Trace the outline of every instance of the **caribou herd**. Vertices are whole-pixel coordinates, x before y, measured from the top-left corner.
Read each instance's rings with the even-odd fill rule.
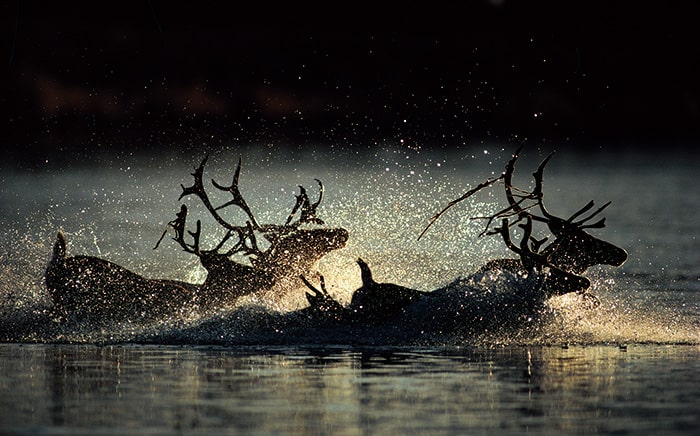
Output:
[[[241,165],[240,159],[229,186],[211,180],[213,188],[231,196],[230,201],[215,206],[205,188],[203,176],[207,158],[191,173],[195,180],[191,186],[182,186],[181,200],[186,197],[197,197],[215,223],[223,229],[223,238],[212,247],[203,247],[203,226],[200,219],[192,226],[188,221],[188,208],[183,204],[154,248],[159,248],[168,232],[182,250],[197,257],[208,273],[204,282],[197,284],[167,279],[146,278],[112,262],[92,256],[66,256],[66,236],[59,230],[45,275],[46,285],[56,314],[63,319],[77,318],[114,319],[150,318],[204,312],[233,306],[243,296],[268,292],[281,283],[288,289],[307,288],[306,295],[309,305],[304,311],[309,316],[349,323],[358,322],[369,323],[386,321],[433,294],[390,283],[377,283],[373,278],[369,265],[361,259],[357,260],[363,285],[354,292],[349,305],[343,305],[327,292],[324,277],[314,272],[314,265],[325,255],[346,245],[350,234],[344,228],[328,228],[317,214],[324,192],[323,184],[318,179],[319,194],[314,202],[302,185],[287,219],[281,224],[259,223],[238,187]],[[487,261],[477,272],[505,271],[514,276],[538,277],[537,290],[543,298],[572,293],[586,295],[591,283],[583,274],[594,265],[620,265],[628,258],[625,250],[591,235],[586,229],[604,227],[605,218],[593,221],[610,203],[595,209],[592,201],[567,218],[556,217],[545,206],[543,190],[543,172],[552,155],[544,159],[533,174],[535,187],[530,190],[514,186],[512,180],[521,145],[506,165],[503,173],[478,185],[450,203],[431,218],[419,238],[449,209],[482,189],[502,183],[508,206],[491,215],[471,218],[484,220],[486,224],[481,236],[498,236],[517,257]],[[239,208],[246,217],[245,223],[235,224],[224,219],[221,210],[230,207]],[[550,236],[538,239],[533,236],[534,223],[544,224]],[[520,241],[513,240],[514,229],[522,234]],[[308,279],[313,276],[319,277],[319,288]]]

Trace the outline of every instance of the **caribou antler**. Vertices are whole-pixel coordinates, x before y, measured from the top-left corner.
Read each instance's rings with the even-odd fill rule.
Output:
[[[241,208],[249,218],[254,229],[259,229],[260,227],[253,214],[239,190],[238,185],[242,162],[242,158],[239,158],[238,164],[234,174],[233,180],[231,186],[227,187],[220,185],[212,178],[212,184],[218,189],[222,191],[232,193],[233,199],[226,203],[214,209],[214,211],[209,210],[213,214],[218,210],[222,209],[231,205],[235,205]],[[200,175],[200,183],[201,181],[201,173]]]
[[[292,220],[296,213],[301,208],[300,216],[296,224],[297,225],[304,223],[325,224],[323,221],[316,216],[317,209],[323,198],[325,189],[322,183],[319,179],[314,179],[319,185],[319,197],[317,201],[312,204],[305,189],[302,185],[298,185],[300,189],[300,194],[296,196],[297,200],[284,225],[293,225]]]
[[[543,174],[544,168],[553,155],[553,153],[540,163],[537,169],[533,174],[535,181],[535,187],[532,193],[533,197],[537,200],[537,204],[544,217],[542,218],[532,215],[534,219],[547,223],[551,231],[556,234],[560,234],[563,232],[572,231],[572,229],[601,228],[605,226],[605,217],[592,224],[584,225],[584,223],[590,220],[610,205],[610,201],[606,203],[588,216],[578,221],[573,220],[593,208],[595,204],[592,200],[573,214],[567,219],[563,219],[554,215],[547,210],[544,204],[543,183]]]
[[[556,273],[555,285],[567,290],[584,284],[584,279],[576,275],[582,273],[590,266],[604,264],[619,266],[626,260],[627,254],[623,249],[589,235],[584,229],[605,227],[605,218],[590,224],[586,224],[608,206],[609,202],[583,218],[579,218],[594,208],[594,201],[590,202],[566,219],[558,217],[549,212],[544,204],[543,183],[543,172],[554,153],[548,155],[539,165],[533,174],[535,185],[532,191],[517,188],[512,181],[516,162],[524,145],[520,144],[506,165],[503,173],[498,177],[487,180],[451,202],[437,214],[432,217],[429,223],[420,236],[424,234],[433,223],[451,207],[482,189],[502,180],[504,185],[508,206],[488,216],[479,216],[470,218],[487,220],[485,228],[479,236],[501,235],[508,248],[520,255],[522,267],[535,266],[539,269],[546,268]],[[544,223],[555,237],[554,241],[544,247],[549,238],[537,239],[532,236],[532,221]],[[510,240],[510,228],[524,220],[526,224],[520,224],[525,230],[525,236],[518,247]],[[533,212],[532,208],[539,208],[541,216]],[[500,221],[500,227],[492,227],[494,221]]]
[[[192,175],[194,178],[194,184],[188,188],[181,184],[182,192],[177,200],[189,195],[194,195],[200,198],[202,202],[213,218],[223,227],[228,230],[237,231],[247,229],[248,225],[244,226],[238,226],[232,225],[223,219],[217,211],[231,205],[239,206],[247,215],[254,229],[259,229],[260,227],[250,209],[242,196],[238,187],[238,181],[240,174],[242,161],[240,158],[233,179],[231,186],[227,187],[221,186],[212,179],[212,183],[216,188],[226,192],[230,192],[234,196],[232,200],[218,207],[213,206],[204,188],[203,181],[203,170],[209,156],[206,156]]]
[[[196,225],[196,231],[186,231],[193,238],[193,243],[188,243],[184,240],[188,210],[186,206],[182,204],[180,212],[176,213],[176,219],[169,222],[166,228],[153,249],[157,249],[167,233],[168,228],[172,228],[175,232],[173,239],[182,247],[185,252],[191,253],[200,257],[205,254],[216,253],[224,246],[235,232],[238,234],[239,240],[234,246],[221,255],[225,256],[230,256],[236,253],[240,252],[246,255],[258,255],[262,253],[258,246],[252,226],[248,221],[246,228],[241,228],[229,229],[219,243],[212,250],[201,250],[200,246],[201,232],[201,220],[197,220]]]
[[[275,224],[259,224],[239,189],[239,182],[242,164],[241,157],[236,167],[231,184],[227,186],[222,185],[211,179],[212,184],[216,189],[232,194],[232,200],[215,207],[205,189],[203,181],[204,168],[208,160],[206,155],[199,165],[191,174],[194,178],[193,185],[187,186],[181,185],[182,190],[179,200],[187,196],[193,195],[199,198],[207,210],[217,223],[227,231],[217,246],[210,250],[204,250],[200,247],[201,233],[201,222],[197,221],[195,232],[186,230],[187,208],[184,204],[174,220],[169,222],[163,234],[154,248],[157,248],[170,227],[175,231],[174,239],[186,252],[195,254],[202,259],[204,255],[210,258],[216,255],[220,258],[230,256],[236,253],[259,258],[276,246],[287,236],[297,231],[302,224],[325,224],[322,220],[317,217],[317,210],[323,198],[324,186],[320,180],[315,179],[319,186],[320,192],[317,201],[312,203],[304,187],[299,184],[300,192],[296,197],[296,202],[285,223],[281,225]],[[230,206],[237,206],[248,216],[245,225],[234,225],[224,219],[219,211]],[[267,250],[263,251],[258,246],[256,232],[260,232],[271,245]],[[238,241],[226,252],[218,253],[234,234],[238,236]],[[188,233],[192,240],[191,244],[185,240]],[[299,211],[298,219],[293,221]]]
[[[485,230],[478,236],[490,235],[500,233],[489,230],[493,221],[498,218],[508,218],[517,215],[521,218],[528,214],[527,210],[535,206],[534,204],[525,206],[521,205],[528,199],[533,199],[533,194],[519,189],[518,200],[515,199],[514,188],[512,184],[512,176],[516,162],[524,145],[524,140],[513,154],[511,158],[507,164],[503,173],[497,177],[489,179],[473,188],[469,190],[457,199],[451,201],[440,211],[431,217],[428,224],[420,234],[418,238],[419,241],[434,223],[452,207],[462,201],[470,197],[484,188],[489,187],[502,180],[504,181],[509,206],[488,217],[473,217],[470,219],[488,219]],[[541,221],[545,219],[539,218],[535,218]]]
[[[533,270],[539,273],[546,272],[551,278],[548,288],[549,291],[558,294],[563,294],[571,292],[582,292],[590,287],[590,281],[586,278],[565,270],[551,263],[547,257],[537,252],[528,242],[532,242],[532,217],[526,216],[525,223],[519,226],[525,231],[518,247],[512,241],[510,235],[510,225],[508,219],[504,218],[501,222],[501,226],[497,229],[503,238],[506,245],[510,250],[518,254],[520,258],[525,271]]]
[[[301,280],[312,293],[306,292],[305,295],[312,311],[329,315],[339,320],[348,313],[346,309],[330,295],[326,288],[324,276],[320,275],[319,279],[320,283],[320,290],[312,284],[303,275],[299,275]]]
[[[278,240],[280,236],[296,229],[301,225],[307,223],[323,225],[323,221],[317,217],[317,210],[323,198],[324,187],[321,181],[316,179],[320,189],[318,200],[312,204],[304,187],[299,184],[300,194],[296,196],[297,200],[284,225],[268,224],[263,225],[259,224],[239,189],[239,181],[243,159],[239,160],[230,186],[224,186],[211,179],[213,186],[223,192],[229,192],[232,196],[231,200],[217,207],[213,205],[204,187],[203,180],[203,171],[209,156],[206,156],[192,174],[194,181],[192,186],[181,185],[182,189],[179,200],[189,195],[193,195],[199,198],[207,210],[217,223],[227,230],[224,240],[216,247],[220,248],[235,232],[239,237],[239,241],[235,246],[233,253],[240,252],[247,254],[260,254],[254,232],[259,231],[271,242]],[[176,234],[175,240],[188,252],[195,252],[195,245],[184,243],[184,226],[187,212],[187,208],[183,206],[176,220],[169,223],[169,227],[175,228]],[[244,226],[234,225],[224,220],[219,211],[230,206],[237,206],[249,217]],[[292,221],[299,210],[301,213],[297,221]],[[194,237],[200,235],[196,232],[188,232]],[[162,236],[156,247],[163,238]]]
[[[544,205],[543,184],[543,175],[544,169],[554,154],[549,154],[539,165],[533,176],[535,180],[535,188],[531,191],[520,189],[513,185],[512,180],[516,162],[519,157],[523,147],[522,142],[505,166],[504,172],[499,176],[485,181],[451,202],[439,212],[433,216],[418,238],[419,240],[435,222],[448,210],[453,206],[469,197],[484,188],[491,186],[499,181],[503,181],[508,206],[489,216],[477,216],[470,219],[487,219],[485,230],[481,232],[480,236],[492,235],[500,233],[497,229],[491,230],[491,226],[494,220],[506,218],[518,217],[515,222],[509,223],[509,227],[527,217],[535,221],[546,223],[555,234],[559,234],[564,227],[569,228],[574,227],[580,229],[605,227],[605,218],[591,224],[583,225],[605,209],[610,203],[610,201],[588,216],[578,221],[573,221],[578,217],[594,207],[594,201],[590,202],[566,220],[551,214]],[[538,206],[543,216],[538,216],[530,210]]]

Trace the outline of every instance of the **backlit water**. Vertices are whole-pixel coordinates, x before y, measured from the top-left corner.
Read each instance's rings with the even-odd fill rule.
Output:
[[[146,276],[202,281],[204,274],[196,259],[169,241],[154,251],[154,244],[179,207],[180,184],[189,185],[193,168],[204,155],[105,156],[80,164],[66,165],[50,162],[38,169],[4,168],[0,193],[0,222],[4,232],[0,253],[0,433],[19,434],[173,433],[360,434],[394,431],[431,434],[497,431],[511,433],[694,433],[700,426],[697,410],[700,399],[700,244],[695,216],[700,202],[697,189],[697,152],[659,151],[600,151],[589,155],[569,149],[558,151],[545,171],[544,190],[549,210],[565,218],[592,199],[598,204],[613,200],[605,213],[607,227],[590,232],[627,250],[630,258],[621,268],[596,267],[587,274],[602,305],[589,310],[572,296],[550,300],[551,316],[516,331],[468,335],[454,331],[433,331],[421,341],[382,343],[382,337],[351,338],[332,332],[316,332],[310,338],[284,332],[259,334],[266,319],[305,306],[303,289],[290,289],[274,301],[252,297],[225,312],[209,317],[64,327],[47,315],[50,305],[42,278],[57,229],[66,231],[69,254],[87,254],[105,258]],[[239,155],[244,159],[240,188],[260,222],[281,222],[287,217],[300,183],[316,195],[316,178],[323,180],[327,194],[319,213],[329,226],[342,226],[351,232],[348,246],[324,258],[318,265],[331,293],[345,304],[361,282],[355,260],[359,255],[371,265],[376,279],[430,291],[469,274],[490,258],[509,255],[498,238],[477,238],[485,223],[468,218],[495,212],[503,203],[502,187],[496,185],[448,211],[420,241],[415,240],[430,216],[469,188],[500,173],[512,150],[510,146],[473,146],[441,152],[400,148],[361,148],[329,152],[238,147],[212,153],[205,178],[228,184]],[[537,163],[549,152],[532,145],[517,164],[515,184],[527,187]],[[203,221],[205,241],[213,245],[221,235],[192,200],[184,200]]]

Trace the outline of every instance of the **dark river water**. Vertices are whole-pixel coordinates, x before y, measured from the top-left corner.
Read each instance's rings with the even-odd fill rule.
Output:
[[[156,250],[152,248],[179,207],[180,184],[191,184],[190,173],[204,155],[104,156],[68,166],[47,162],[44,169],[3,168],[0,197],[0,361],[0,434],[376,434],[395,432],[416,434],[503,433],[695,434],[700,425],[700,245],[696,215],[699,205],[697,152],[680,150],[604,151],[589,154],[567,149],[557,152],[545,170],[544,190],[549,211],[566,218],[590,200],[613,203],[603,212],[607,226],[590,232],[627,250],[629,258],[622,267],[595,267],[586,273],[601,306],[591,309],[577,296],[556,297],[546,302],[546,316],[496,331],[463,328],[461,318],[447,320],[425,308],[413,311],[415,323],[404,316],[389,336],[366,327],[359,334],[342,330],[291,331],[280,319],[306,305],[303,289],[288,289],[273,298],[253,295],[215,314],[153,320],[64,324],[53,318],[43,276],[58,228],[66,233],[69,254],[100,256],[148,277],[201,282],[206,274],[196,259],[168,240]],[[345,227],[351,235],[346,247],[323,258],[317,265],[332,295],[345,305],[361,282],[355,259],[361,257],[371,265],[376,279],[429,292],[471,274],[489,259],[511,255],[497,236],[478,238],[485,222],[468,218],[493,213],[503,206],[502,186],[494,186],[455,206],[417,241],[429,218],[451,200],[490,177],[500,174],[512,151],[510,146],[472,147],[441,152],[407,149],[294,150],[286,154],[274,149],[237,147],[211,154],[205,178],[228,182],[239,156],[244,157],[240,188],[260,222],[283,222],[302,184],[315,196],[317,178],[323,180],[327,194],[318,212],[329,227]],[[517,163],[516,184],[528,188],[536,164],[549,153],[532,145]],[[207,230],[215,225],[193,206]],[[212,245],[221,234],[203,233]],[[492,297],[513,291],[504,284]]]
[[[110,346],[76,345],[24,345],[0,344],[1,389],[0,431],[4,434],[387,434],[533,433],[538,434],[695,434],[699,425],[697,411],[700,396],[696,380],[700,368],[698,346],[630,345],[624,352],[616,346],[591,346],[549,347],[535,346],[419,348],[277,347]]]

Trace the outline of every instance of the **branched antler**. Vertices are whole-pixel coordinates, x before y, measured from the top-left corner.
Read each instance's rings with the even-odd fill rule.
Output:
[[[601,264],[620,265],[626,260],[627,254],[623,249],[589,235],[584,229],[605,227],[605,218],[590,224],[585,224],[605,209],[611,202],[605,204],[584,218],[577,219],[594,208],[594,201],[590,202],[566,219],[558,217],[549,212],[544,204],[543,183],[544,170],[554,153],[548,155],[539,165],[533,174],[535,185],[532,191],[520,189],[514,186],[512,182],[515,165],[523,146],[521,143],[506,165],[502,175],[484,182],[450,203],[432,218],[420,236],[424,234],[433,223],[451,207],[482,189],[503,179],[508,206],[488,216],[479,216],[470,218],[487,220],[485,228],[478,236],[501,235],[507,247],[519,255],[521,259],[522,266],[526,268],[547,269],[557,277],[553,280],[559,292],[568,292],[587,288],[588,279],[575,275],[583,272],[590,266]],[[550,238],[536,239],[532,234],[533,221],[545,223],[555,238],[548,246],[543,246]],[[518,246],[510,240],[510,228],[525,220],[525,224],[520,224],[526,233]],[[535,207],[539,207],[542,217],[532,212]],[[494,221],[500,221],[500,227],[492,227]]]
[[[300,194],[296,196],[296,202],[285,223],[285,226],[291,225],[295,225],[297,226],[303,223],[326,224],[316,216],[317,208],[322,201],[325,189],[322,183],[319,179],[314,179],[319,185],[319,197],[317,201],[312,204],[304,187],[300,185],[298,185],[300,189]],[[291,224],[295,215],[300,208],[301,208],[300,216],[298,220],[295,224]]]
[[[525,217],[526,223],[520,226],[525,231],[518,247],[512,241],[510,235],[510,226],[507,219],[503,219],[501,225],[498,229],[507,247],[519,255],[525,271],[529,271],[533,270],[539,273],[545,272],[551,278],[549,288],[550,292],[561,294],[572,292],[581,292],[590,287],[590,281],[586,278],[565,270],[555,265],[545,256],[540,254],[529,245],[527,241],[532,241],[532,216]]]
[[[312,310],[332,315],[338,318],[343,316],[347,310],[338,302],[332,298],[326,288],[324,276],[320,274],[320,290],[312,284],[302,275],[299,277],[302,281],[312,293],[306,292],[305,294]]]
[[[243,159],[239,159],[231,184],[227,186],[222,185],[211,179],[212,185],[217,189],[231,194],[231,200],[219,206],[214,206],[205,189],[203,181],[204,168],[208,160],[206,155],[197,168],[191,174],[194,178],[193,185],[187,186],[181,185],[182,190],[179,200],[191,195],[198,197],[209,213],[219,225],[225,229],[226,233],[220,242],[212,250],[204,250],[200,248],[201,233],[201,222],[197,220],[197,226],[195,232],[187,231],[193,240],[192,244],[185,241],[186,233],[187,207],[182,205],[176,219],[170,222],[154,248],[157,248],[170,227],[175,231],[174,240],[187,252],[198,256],[216,254],[225,257],[238,253],[248,256],[261,257],[264,252],[258,247],[256,232],[261,234],[274,246],[285,236],[295,231],[303,224],[325,224],[322,220],[317,217],[317,210],[323,198],[324,186],[320,180],[315,179],[319,185],[320,193],[317,201],[312,204],[304,187],[300,185],[300,193],[296,197],[296,203],[284,224],[259,224],[239,189],[239,181]],[[245,225],[234,225],[224,219],[219,211],[230,206],[237,206],[246,214],[247,218]],[[218,253],[235,234],[238,238],[238,242],[234,243],[226,252]],[[297,220],[293,221],[298,211],[299,215]]]
[[[508,206],[489,216],[477,216],[470,219],[482,219],[487,220],[485,229],[479,236],[499,234],[500,230],[490,229],[494,220],[505,218],[511,218],[517,215],[519,219],[508,224],[511,226],[528,216],[533,220],[546,223],[555,234],[560,233],[562,227],[583,229],[588,228],[600,228],[605,226],[605,218],[594,223],[583,225],[605,209],[611,202],[607,203],[588,216],[578,221],[573,221],[578,217],[588,211],[594,206],[594,201],[590,202],[566,220],[558,217],[548,212],[544,204],[543,185],[543,172],[554,153],[549,154],[539,165],[533,175],[535,182],[535,188],[531,191],[524,190],[513,186],[512,179],[515,168],[515,164],[523,147],[522,143],[516,150],[506,165],[504,171],[499,177],[488,179],[451,202],[429,220],[429,223],[421,233],[418,239],[422,237],[433,224],[448,210],[453,206],[469,197],[484,188],[491,186],[499,181],[503,180]],[[537,206],[544,216],[538,216],[530,211]]]
[[[452,207],[462,201],[468,198],[479,191],[484,188],[492,185],[504,178],[504,173],[498,177],[490,179],[478,185],[474,188],[468,191],[460,197],[456,199],[449,202],[442,210],[437,213],[430,219],[428,224],[420,234],[418,238],[419,241],[422,237],[438,219]]]
[[[479,235],[482,236],[499,233],[489,230],[492,223],[495,219],[517,215],[521,216],[524,212],[535,205],[529,205],[524,207],[520,205],[527,200],[533,198],[531,193],[514,188],[511,181],[514,170],[515,164],[523,147],[524,143],[520,144],[507,164],[503,173],[499,176],[494,178],[488,179],[484,182],[471,189],[458,198],[449,202],[442,210],[431,217],[428,224],[420,234],[418,240],[424,235],[437,220],[453,206],[470,197],[485,188],[493,185],[499,181],[503,180],[505,185],[506,195],[509,202],[509,206],[488,217],[472,217],[472,219],[488,219],[485,230]],[[522,193],[518,195],[520,199],[516,200],[512,190],[515,189]]]
[[[236,231],[247,228],[249,226],[239,226],[231,225],[222,218],[217,211],[231,205],[239,206],[247,215],[254,229],[259,229],[260,227],[250,209],[242,196],[238,187],[238,181],[242,163],[240,158],[233,179],[231,186],[227,187],[221,186],[212,179],[212,183],[216,188],[226,192],[230,192],[234,196],[232,200],[218,207],[213,206],[204,188],[203,181],[203,170],[209,156],[206,156],[192,175],[194,178],[194,184],[188,188],[181,184],[182,192],[178,199],[179,200],[186,196],[193,195],[198,196],[213,218],[223,227],[228,230]]]
[[[153,250],[157,249],[167,233],[169,228],[172,228],[175,232],[175,236],[173,239],[181,245],[184,251],[195,254],[199,251],[198,243],[201,232],[201,222],[198,221],[197,230],[195,233],[189,232],[195,239],[195,244],[187,244],[184,240],[184,236],[186,224],[186,221],[188,210],[185,205],[181,205],[181,209],[176,215],[176,219],[171,221],[167,224],[166,228],[154,247]]]
[[[212,178],[212,184],[218,189],[222,191],[232,193],[233,199],[226,203],[214,209],[214,211],[209,211],[213,213],[218,210],[222,209],[231,205],[235,205],[241,208],[249,218],[251,224],[254,229],[259,229],[260,227],[253,214],[239,190],[238,185],[242,162],[242,158],[239,158],[238,164],[234,174],[231,186],[225,187],[219,184]]]
[[[525,231],[518,247],[512,241],[510,235],[510,229],[511,225],[508,220],[505,218],[501,220],[501,226],[496,229],[503,239],[507,247],[519,255],[526,269],[535,268],[540,268],[546,266],[550,266],[547,260],[537,252],[539,250],[534,250],[527,243],[531,241],[532,229],[532,218],[528,216],[525,217],[526,223],[519,226]]]

